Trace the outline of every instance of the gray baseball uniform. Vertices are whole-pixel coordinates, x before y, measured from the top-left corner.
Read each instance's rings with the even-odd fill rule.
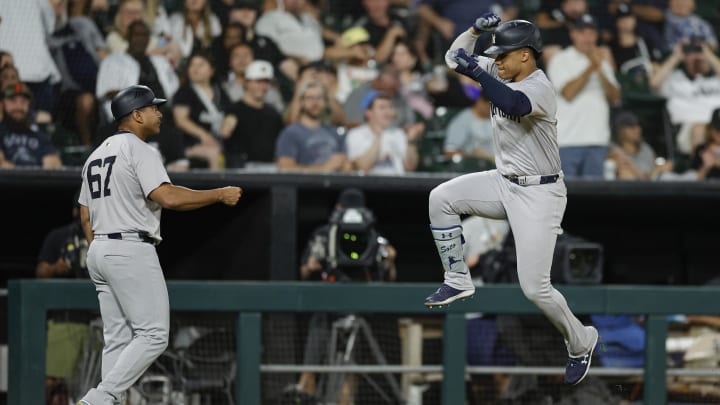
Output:
[[[88,158],[82,170],[82,184],[79,203],[88,207],[94,238],[88,252],[88,266],[90,275],[96,287],[104,329],[104,346],[102,360],[102,380],[96,389],[122,399],[125,392],[166,348],[169,335],[169,303],[166,285],[154,245],[160,241],[160,223],[161,207],[147,196],[163,183],[171,183],[158,151],[130,132],[122,131],[103,142]]]
[[[556,238],[562,232],[561,223],[566,205],[566,188],[562,178],[556,131],[556,97],[554,89],[543,71],[538,69],[519,82],[505,82],[510,87],[525,94],[531,103],[531,112],[524,116],[509,115],[492,106],[496,170],[467,174],[444,183],[432,190],[429,200],[429,213],[432,231],[445,271],[445,284],[459,290],[470,290],[474,288],[468,269],[462,259],[461,227],[460,214],[467,214],[498,219],[508,218],[515,239],[517,254],[517,268],[520,286],[527,297],[536,304],[564,336],[570,355],[585,353],[593,343],[594,337],[571,312],[564,298],[550,283],[550,274]],[[447,54],[459,48],[473,49],[475,38],[467,31],[457,38]],[[493,59],[478,57],[478,65],[500,81]],[[557,181],[541,184],[541,176],[558,175]],[[448,57],[448,66],[454,68],[458,65]],[[510,181],[506,176],[519,176],[516,180],[519,184]]]

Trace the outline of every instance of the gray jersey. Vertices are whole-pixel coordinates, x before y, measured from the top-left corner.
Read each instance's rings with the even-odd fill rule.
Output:
[[[171,183],[158,150],[144,142],[132,133],[120,132],[106,140],[89,156],[82,170],[82,182],[79,203],[89,208],[92,229],[95,234],[106,234],[120,232],[145,232],[160,242],[160,228],[161,206],[147,197],[151,192],[164,183]]]
[[[556,118],[556,95],[553,87],[544,72],[538,69],[522,81],[515,83],[507,83],[508,86],[525,94],[531,102],[531,113],[521,117],[508,115],[492,105],[492,118],[494,130],[494,139],[496,155],[496,165],[500,173],[504,175],[544,175],[560,173],[561,166],[557,141]]]
[[[525,94],[531,102],[531,113],[521,117],[508,115],[492,105],[492,118],[496,168],[503,175],[547,175],[560,173],[561,167],[557,141],[556,116],[557,106],[555,89],[543,71],[538,69],[520,82],[508,82],[499,78],[494,59],[478,56],[478,65],[494,77],[504,82],[511,88]],[[476,37],[465,32],[457,38],[446,55],[446,62],[453,70],[457,65],[450,57],[451,53],[458,48],[473,49]]]

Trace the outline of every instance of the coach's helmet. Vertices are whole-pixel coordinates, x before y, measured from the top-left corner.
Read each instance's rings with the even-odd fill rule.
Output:
[[[129,114],[133,111],[139,109],[152,105],[159,105],[164,104],[168,100],[156,98],[153,92],[149,87],[142,85],[134,85],[120,91],[112,100],[111,105],[111,109],[114,119],[118,121]]]
[[[529,47],[535,51],[536,56],[542,52],[542,42],[539,29],[531,22],[524,20],[511,20],[500,24],[493,33],[493,44],[483,52],[488,55],[496,55],[520,48]]]

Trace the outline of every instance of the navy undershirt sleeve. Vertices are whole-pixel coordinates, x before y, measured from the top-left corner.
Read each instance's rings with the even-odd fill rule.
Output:
[[[532,109],[530,101],[526,95],[519,91],[511,89],[511,88],[480,69],[477,69],[481,71],[476,75],[475,79],[482,85],[484,92],[489,100],[498,108],[506,114],[517,116],[523,116],[529,114]]]

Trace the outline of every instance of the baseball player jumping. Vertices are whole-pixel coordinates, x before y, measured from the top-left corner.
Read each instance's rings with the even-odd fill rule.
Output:
[[[160,132],[162,114],[157,108],[167,100],[155,98],[153,91],[145,86],[132,86],[119,92],[111,102],[112,113],[119,126],[119,131],[105,141],[92,152],[82,169],[82,184],[79,199],[81,219],[87,239],[91,241],[87,261],[90,276],[96,288],[104,330],[104,347],[102,357],[102,379],[97,388],[92,389],[79,401],[79,405],[114,405],[124,403],[125,393],[167,347],[169,334],[169,303],[167,290],[155,247],[161,241],[160,230],[161,209],[190,210],[220,202],[232,206],[236,205],[243,191],[238,187],[227,187],[202,191],[197,191],[171,184],[158,151],[146,143],[147,138]]]
[[[553,87],[543,71],[535,65],[543,46],[538,28],[529,21],[515,20],[500,24],[500,18],[491,12],[477,19],[473,27],[458,36],[446,54],[448,66],[478,82],[492,103],[496,170],[467,174],[445,182],[431,191],[429,198],[429,213],[432,233],[445,271],[443,285],[425,300],[428,307],[445,305],[474,294],[475,289],[467,267],[463,260],[461,213],[497,219],[508,219],[515,238],[519,283],[525,296],[537,305],[564,337],[569,354],[565,374],[565,383],[576,385],[587,375],[593,352],[599,337],[596,328],[582,324],[569,309],[565,299],[551,284],[551,266],[557,235],[562,232],[561,222],[566,206],[566,189],[561,170],[556,131],[556,95]],[[477,40],[483,32],[492,32],[493,44],[483,53],[494,55],[494,59],[471,54]]]

